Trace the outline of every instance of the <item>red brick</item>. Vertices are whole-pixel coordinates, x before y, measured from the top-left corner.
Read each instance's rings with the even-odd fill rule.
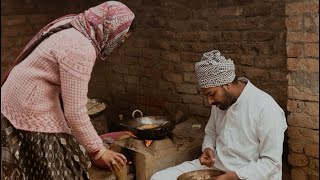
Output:
[[[4,37],[2,38],[1,39],[1,46],[2,48],[6,48],[11,47],[15,45],[15,40],[14,42],[12,38],[8,38]]]
[[[15,16],[5,16],[1,18],[2,23],[9,26],[15,25],[19,25],[27,23],[26,22],[26,17],[23,15],[17,15]]]
[[[213,13],[208,9],[199,9],[201,10],[197,9],[193,9],[193,18],[200,19],[207,19],[209,18],[211,13]]]
[[[308,43],[304,45],[305,49],[305,56],[310,57],[314,57],[318,58],[319,56],[319,43]]]
[[[235,6],[234,7],[220,8],[218,8],[217,12],[217,16],[222,17],[230,17],[239,16],[243,15],[243,7]]]
[[[139,80],[139,77],[137,76],[125,75],[124,77],[124,81],[129,84],[138,84]]]
[[[307,59],[304,61],[303,62],[307,72],[311,73],[315,72],[319,72],[319,60],[313,59]]]
[[[157,114],[161,113],[164,109],[165,108],[158,107],[146,106],[146,110],[145,113],[148,114]]]
[[[295,71],[300,70],[300,60],[295,58],[288,58],[287,61],[287,69],[290,71]]]
[[[161,57],[160,53],[161,55],[161,51],[158,49],[157,49],[146,48],[142,50],[142,57],[144,57],[150,59],[159,59]]]
[[[288,157],[288,160],[289,164],[293,165],[294,166],[304,166],[308,165],[308,160],[307,156],[306,156],[303,154],[294,153],[290,153]]]
[[[308,175],[304,172],[302,168],[299,168],[296,167],[292,168],[291,172],[291,176],[292,180],[309,180]]]
[[[261,68],[281,68],[286,66],[286,57],[280,56],[260,56],[258,60],[258,58],[255,59],[255,63],[256,67]]]
[[[152,78],[155,80],[157,80],[161,78],[162,78],[162,73],[161,71],[155,70],[149,67],[145,68],[144,67],[142,74],[141,76],[140,74],[140,76]]]
[[[172,30],[179,32],[185,32],[189,30],[190,28],[190,23],[189,21],[179,20],[171,20],[173,21],[169,21],[168,26],[169,29]]]
[[[183,76],[183,80],[186,82],[197,83],[197,81],[195,73],[184,73]]]
[[[287,67],[289,71],[305,71],[309,73],[319,72],[319,60],[313,59],[301,59],[289,58],[287,61]]]
[[[148,42],[147,40],[136,39],[133,44],[134,46],[134,47],[138,48],[142,48],[147,47],[145,46],[149,43]]]
[[[20,36],[16,42],[16,45],[20,46],[24,46],[23,47],[27,45],[27,43],[33,38],[29,36],[22,36],[21,38]]]
[[[303,153],[304,151],[304,143],[299,141],[294,141],[296,140],[289,139],[288,144],[290,152],[291,151],[297,153]]]
[[[247,17],[265,16],[267,16],[271,15],[271,6],[269,4],[265,3],[257,3],[257,4],[246,6],[245,5],[244,12],[244,16]]]
[[[313,129],[319,129],[319,120],[317,120],[311,116],[303,113],[292,113],[288,116],[287,121],[288,119],[288,124],[292,126],[296,126],[301,127]]]
[[[140,56],[141,56],[142,52],[140,51],[142,51],[141,48],[126,48],[125,51],[125,55],[130,56],[135,56],[133,57]]]
[[[52,15],[42,14],[31,14],[33,15],[29,15],[28,14],[27,19],[30,24],[35,24],[39,25],[40,24],[45,25],[53,20],[51,16]]]
[[[181,93],[190,94],[196,94],[198,93],[196,85],[190,84],[181,84],[176,87],[177,92]]]
[[[316,159],[314,158],[310,158],[309,162],[310,160],[309,164],[309,168],[318,172],[319,174],[319,159],[318,158]]]
[[[175,113],[179,110],[183,112],[189,113],[188,106],[187,104],[179,103],[174,103],[166,102],[165,106],[165,110],[169,113]]]
[[[198,95],[182,95],[183,101],[184,103],[191,104],[195,104],[202,105],[203,103],[203,101],[202,96]]]
[[[120,61],[117,62],[121,63],[120,62],[125,65],[135,65],[139,63],[139,58],[137,57],[132,57],[126,56],[128,57],[122,58],[124,59],[120,58]],[[113,62],[114,60],[116,58],[113,58]]]
[[[270,78],[274,81],[283,82],[287,81],[287,72],[281,72],[273,71],[275,72],[270,72]]]
[[[290,31],[300,31],[302,28],[303,19],[302,18],[304,17],[300,16],[289,16],[286,20],[286,26],[289,32]]]
[[[159,88],[161,91],[166,90],[170,91],[174,91],[175,89],[174,83],[162,80],[159,80],[158,83],[159,84]]]
[[[160,34],[161,37],[165,39],[171,40],[176,39],[176,33],[169,31],[161,31]],[[141,33],[143,33],[142,31]]]
[[[248,40],[249,41],[258,42],[265,41],[269,41],[274,39],[275,38],[275,34],[273,32],[267,31],[249,31],[248,33],[244,33],[244,38]]]
[[[185,42],[194,42],[198,40],[199,38],[199,33],[197,32],[180,32],[182,33],[178,33],[176,37],[177,37],[177,40]]]
[[[289,43],[286,48],[287,48],[287,55],[289,58],[302,57],[303,53],[303,46],[299,44],[295,44]]]
[[[164,101],[171,102],[179,103],[182,102],[182,98],[180,94],[167,92],[161,92],[161,95]]]
[[[221,40],[221,32],[212,32],[203,31],[199,32],[199,37],[200,41],[207,42],[212,42],[212,41],[216,42],[220,42]]]
[[[221,41],[224,42],[228,41],[229,42],[235,42],[242,41],[243,37],[242,39],[242,32],[236,31],[231,32],[227,31],[223,32],[221,32]]]
[[[300,100],[319,101],[319,94],[317,94],[312,90],[308,88],[302,88],[304,87],[299,88],[292,86],[288,86],[288,98]]]
[[[161,55],[162,59],[165,61],[180,62],[180,53],[166,52],[162,52]]]
[[[304,25],[306,29],[310,30],[312,27],[312,21],[310,17],[305,17],[304,20]]]
[[[29,36],[33,35],[35,33],[32,29],[32,26],[26,25],[17,25],[15,26],[7,26],[3,28],[3,32],[2,36],[7,37],[5,36],[12,37],[20,35],[31,35]],[[30,38],[32,37],[28,37]]]
[[[199,54],[187,52],[181,52],[181,60],[183,61],[187,61],[196,62],[201,60],[202,54],[199,53]]]
[[[200,105],[189,105],[189,108],[190,114],[196,115],[204,117],[209,117],[210,115],[210,111],[211,111],[209,107],[207,107]]]
[[[245,53],[250,54],[256,54],[265,55],[269,55],[274,53],[274,48],[272,43],[272,45],[269,43],[247,43],[249,44],[245,44],[247,45],[243,47],[240,47],[245,49]]]
[[[195,64],[193,63],[182,63],[181,66],[182,71],[187,72],[194,72]]]
[[[288,32],[287,35],[287,42],[315,42],[319,42],[319,37],[318,35],[314,33],[302,32]]]
[[[181,79],[183,79],[182,75],[178,73],[168,72],[163,72],[163,76],[165,80],[167,80],[171,82],[175,82],[173,83],[178,84],[182,82],[183,80]]]
[[[296,111],[298,108],[298,102],[293,100],[290,100],[290,98],[287,102],[287,111],[290,112],[296,112]]]
[[[289,138],[293,140],[309,143],[319,143],[319,130],[315,130],[304,128],[289,126],[287,132]]]
[[[254,65],[254,60],[255,56],[251,55],[241,55],[240,60],[240,64],[245,65]]]
[[[305,104],[306,106],[304,111],[306,111],[304,112],[312,116],[318,116],[319,114],[319,102],[306,102]]]
[[[265,79],[269,77],[268,70],[255,68],[244,68],[244,72],[247,78],[248,77],[250,79]]]
[[[287,3],[286,5],[285,14],[288,15],[296,14],[311,13],[318,13],[319,9],[319,3],[317,2],[304,2],[302,3]]]
[[[304,149],[305,149],[305,154],[308,156],[319,158],[319,144],[307,144]]]
[[[130,65],[128,70],[128,74],[131,75],[133,75],[140,76],[142,72],[142,68],[140,66],[136,65]]]
[[[192,15],[192,11],[188,9],[184,8],[182,9],[176,9],[174,14],[175,18],[176,19],[180,20],[182,19],[186,20],[190,18]]]

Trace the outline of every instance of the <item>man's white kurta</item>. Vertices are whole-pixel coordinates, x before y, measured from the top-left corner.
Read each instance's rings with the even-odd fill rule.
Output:
[[[224,171],[234,171],[240,179],[255,180],[282,180],[282,159],[284,135],[287,125],[285,115],[283,111],[271,96],[255,87],[250,81],[244,78],[238,78],[242,81],[247,84],[236,102],[226,110],[221,110],[213,105],[211,115],[205,129],[205,135],[202,150],[206,148],[211,148],[214,152],[216,160],[214,166],[214,168]],[[161,171],[153,175],[151,179],[153,180],[168,179],[166,180],[176,179],[179,175],[192,170],[206,169],[208,167],[201,166],[198,159],[192,161],[188,161],[176,166]]]
[[[282,179],[282,160],[284,133],[287,127],[285,115],[283,111],[270,95],[258,89],[246,79],[241,79],[247,83],[243,91],[235,103],[226,110],[221,110],[213,105],[210,118],[205,129],[206,134],[203,143],[202,150],[208,147],[214,150],[216,159],[214,167],[224,171],[235,171],[240,179],[251,179],[255,180],[270,179]]]

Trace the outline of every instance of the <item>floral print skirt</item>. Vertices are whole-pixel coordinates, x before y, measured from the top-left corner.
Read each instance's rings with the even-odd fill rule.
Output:
[[[2,180],[27,180],[31,179],[42,180],[68,180],[89,179],[88,170],[91,166],[91,162],[83,146],[80,145],[72,135],[61,133],[44,133],[24,131],[17,129],[3,116],[1,118],[1,145],[2,149],[1,154],[1,162]]]

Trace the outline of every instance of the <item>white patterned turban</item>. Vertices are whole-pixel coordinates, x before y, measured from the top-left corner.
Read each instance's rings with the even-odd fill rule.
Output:
[[[235,66],[232,60],[231,59],[227,59],[223,56],[221,56],[219,51],[217,50],[212,50],[212,51],[204,53],[202,58],[200,62],[196,62],[195,67],[196,74],[198,81],[200,87],[202,88],[215,87],[230,83],[234,80],[235,76]]]

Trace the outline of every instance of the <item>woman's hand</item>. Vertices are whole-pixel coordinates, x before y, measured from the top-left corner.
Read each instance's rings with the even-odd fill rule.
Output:
[[[208,167],[212,167],[215,161],[215,158],[213,150],[209,148],[206,148],[203,152],[199,159],[201,165],[204,165]]]
[[[239,180],[239,179],[236,173],[234,172],[226,172],[226,173],[217,177],[216,180]]]
[[[106,168],[112,171],[113,171],[113,167],[117,168],[119,171],[121,168],[121,167],[126,165],[127,161],[126,157],[122,154],[111,150],[107,149],[101,158],[100,158],[96,160],[92,160],[94,164],[101,168]]]

